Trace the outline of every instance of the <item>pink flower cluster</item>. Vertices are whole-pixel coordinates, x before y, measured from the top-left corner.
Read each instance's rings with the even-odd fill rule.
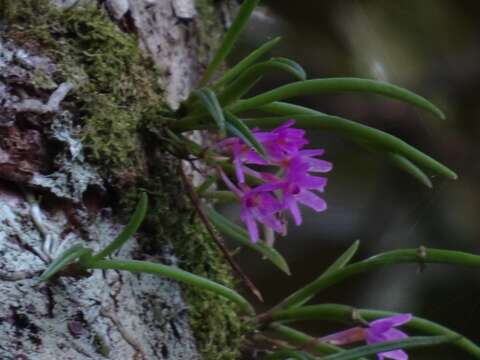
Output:
[[[269,132],[261,131],[257,129],[252,131],[255,138],[265,148],[266,158],[262,157],[238,137],[227,138],[218,145],[232,157],[235,169],[236,185],[223,173],[221,175],[227,187],[238,196],[241,206],[241,219],[246,225],[251,240],[254,244],[259,238],[257,221],[276,232],[284,235],[286,231],[285,224],[281,221],[284,210],[290,212],[296,225],[301,224],[302,219],[298,204],[303,204],[318,212],[323,211],[327,208],[326,202],[313,191],[323,192],[328,180],[324,177],[311,175],[313,173],[324,173],[332,170],[332,164],[316,157],[323,155],[324,149],[302,149],[309,142],[305,138],[305,130],[293,128],[294,120],[290,120]],[[261,184],[254,187],[247,185],[245,180],[246,174],[261,180]],[[271,171],[257,170],[267,168]],[[256,166],[256,170],[252,169],[252,165]]]

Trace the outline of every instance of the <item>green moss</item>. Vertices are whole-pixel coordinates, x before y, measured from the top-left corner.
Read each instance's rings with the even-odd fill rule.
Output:
[[[151,254],[165,243],[171,243],[182,268],[231,287],[235,286],[230,267],[225,262],[222,255],[195,216],[191,206],[183,195],[184,191],[177,171],[180,160],[157,152],[159,141],[151,133],[152,127],[158,133],[171,115],[164,102],[162,91],[157,83],[158,75],[152,64],[139,53],[135,35],[123,32],[95,7],[76,7],[64,12],[49,6],[47,0],[0,0],[0,10],[7,14],[11,25],[9,36],[30,49],[51,56],[59,65],[58,72],[53,80],[41,73],[35,75],[35,81],[44,89],[49,89],[66,80],[73,81],[76,85],[74,92],[67,100],[74,102],[75,114],[82,129],[81,136],[90,161],[97,163],[104,176],[118,196],[117,212],[124,216],[130,215],[141,187],[150,193],[150,210],[144,229],[150,236],[144,237],[155,241],[143,244],[145,250]],[[250,330],[239,319],[235,305],[215,295],[184,286],[185,297],[191,308],[191,325],[197,340],[198,349],[205,359],[233,360],[239,358],[239,348],[245,334]],[[210,0],[197,0],[197,9],[202,20],[199,29],[200,42],[206,44],[200,51],[206,58],[218,39],[212,39],[211,35],[221,24]]]
[[[158,75],[152,63],[140,54],[135,35],[123,32],[96,7],[76,7],[66,11],[54,8],[48,5],[46,0],[22,0],[16,2],[14,15],[10,9],[10,21],[14,24],[22,24],[12,26],[11,36],[50,55],[60,64],[56,82],[68,80],[76,84],[74,94],[77,107],[81,109],[79,120],[82,125],[82,140],[90,160],[98,164],[104,175],[111,183],[130,184],[135,182],[135,174],[141,174],[144,167],[144,158],[137,131],[145,116],[153,108],[166,109],[161,88],[157,83]],[[41,74],[37,74],[38,81],[45,81]]]
[[[188,302],[191,306],[191,325],[195,330],[199,347],[204,359],[214,359],[229,360],[238,359],[240,355],[239,350],[243,339],[250,330],[246,324],[240,321],[237,307],[230,302],[213,294],[192,288],[185,288],[184,292]],[[175,244],[175,252],[184,268],[196,274],[213,279],[227,287],[234,288],[235,284],[231,274],[231,268],[225,261],[217,246],[210,240],[209,235],[203,230],[203,224],[186,227],[185,237]],[[185,242],[185,238],[191,241]]]

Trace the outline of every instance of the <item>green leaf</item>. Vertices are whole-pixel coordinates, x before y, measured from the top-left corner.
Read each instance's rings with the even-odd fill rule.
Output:
[[[280,350],[273,353],[268,354],[267,356],[263,357],[263,360],[308,360],[315,359],[315,358],[305,353],[297,351],[291,350]]]
[[[342,348],[317,340],[319,339],[313,337],[298,330],[282,324],[276,323],[272,323],[268,325],[268,329],[274,332],[275,335],[279,336],[283,339],[287,340],[289,344],[294,345],[298,348],[307,348],[312,351],[318,352],[323,354],[327,354],[336,353],[344,351]]]
[[[273,128],[280,125],[289,119],[295,118],[297,126],[319,130],[329,130],[334,131],[353,140],[361,145],[366,146],[371,150],[372,148],[378,151],[384,151],[402,156],[418,166],[428,168],[436,173],[451,179],[457,179],[457,174],[446,166],[394,136],[384,132],[350,120],[335,116],[331,116],[317,111],[300,106],[282,102],[274,102],[260,106],[258,110],[285,116],[260,118],[245,119],[244,123],[250,127]],[[181,132],[189,130],[207,128],[201,116],[197,117],[185,118],[173,124],[172,129],[175,131]]]
[[[390,341],[378,344],[362,346],[339,353],[324,357],[323,360],[355,360],[362,356],[366,356],[394,350],[427,347],[432,346],[436,346],[450,342],[456,339],[449,336],[433,336],[429,337],[421,336],[416,337],[411,337],[404,340]]]
[[[309,296],[314,296],[320,292],[350,277],[390,265],[407,263],[422,264],[432,263],[451,264],[475,267],[480,267],[480,256],[457,251],[422,248],[420,252],[419,249],[408,249],[396,250],[382,253],[361,261],[349,265],[337,270],[331,271],[316,279],[298,291],[294,292],[274,308],[289,308],[292,304],[296,304]]]
[[[357,251],[360,243],[357,239],[349,248],[314,281],[319,281],[329,273],[339,270],[345,267]],[[296,296],[297,301],[290,304],[289,307],[296,307],[301,306],[309,301],[316,294],[310,294],[306,288],[305,296]],[[300,288],[300,289],[295,292],[301,294],[304,288]]]
[[[282,102],[272,102],[274,103],[267,104],[259,108],[259,110],[277,115],[287,115],[291,117],[306,115],[327,115],[312,109],[296,105]],[[432,184],[430,180],[426,174],[406,157],[395,153],[387,153],[387,155],[394,165],[413,176],[423,184],[431,188]],[[377,150],[364,142],[356,140],[360,145],[365,146],[370,150]],[[454,174],[449,173],[449,177]]]
[[[222,105],[225,106],[239,99],[246,93],[265,75],[269,72],[280,70],[288,73],[301,80],[305,80],[306,74],[303,68],[297,63],[292,60],[285,58],[273,58],[268,61],[253,65],[245,70],[237,79],[227,86],[223,92],[219,96],[219,100]]]
[[[218,177],[215,175],[209,175],[205,180],[200,186],[196,188],[196,191],[197,195],[201,196],[204,193],[217,181]]]
[[[315,320],[322,320],[335,321],[348,324],[352,323],[353,314],[356,314],[369,321],[397,315],[398,313],[374,310],[357,309],[350,306],[335,304],[322,304],[318,305],[306,306],[299,308],[294,308],[275,312],[273,315],[273,321],[292,321]],[[407,329],[431,335],[443,335],[458,339],[452,343],[475,357],[480,360],[480,347],[456,332],[434,322],[414,316],[407,324],[402,326]]]
[[[282,57],[275,57],[270,59],[270,62],[280,64],[282,64],[286,67],[282,68],[287,72],[291,73],[292,75],[296,77],[300,80],[306,80],[307,76],[307,75],[304,69],[301,65],[294,61],[290,59]]]
[[[301,81],[292,83],[282,86],[245,100],[238,102],[230,107],[230,110],[235,113],[257,108],[263,105],[276,101],[289,98],[301,96],[312,95],[320,93],[353,92],[364,93],[381,95],[405,102],[430,112],[442,119],[446,118],[442,111],[426,99],[410,91],[394,85],[384,82],[366,79],[352,78],[331,78],[329,79],[317,79]]]
[[[104,269],[123,270],[135,273],[147,273],[171,279],[191,285],[207,291],[210,291],[235,303],[244,311],[251,315],[255,313],[249,302],[235,291],[231,289],[206,278],[185,271],[173,266],[169,266],[146,261],[126,260],[114,259],[116,260],[99,260],[89,266],[94,269]]]
[[[262,156],[265,157],[266,155],[265,151],[263,147],[257,140],[252,133],[248,126],[245,125],[242,120],[241,120],[235,116],[228,112],[225,113],[227,122],[227,129],[231,134],[240,138],[249,146]]]
[[[204,192],[201,196],[204,198],[214,200],[221,203],[238,203],[239,199],[238,198],[235,194],[230,191],[207,191],[209,192]]]
[[[392,153],[388,153],[387,156],[393,164],[399,168],[412,176],[416,179],[421,183],[429,188],[433,187],[432,183],[428,176],[422,170],[409,160],[403,156],[396,154]]]
[[[90,249],[86,248],[79,244],[76,244],[67,249],[58,256],[47,268],[42,274],[39,279],[41,281],[45,281],[49,279],[61,270],[76,260],[84,256],[88,256],[92,252]]]
[[[345,267],[356,253],[358,249],[360,244],[360,240],[356,240],[340,257],[338,257],[336,261],[331,265],[330,265],[324,273],[328,273],[334,271],[339,270]]]
[[[221,232],[237,241],[242,245],[247,247],[261,254],[282,271],[288,275],[290,275],[290,270],[287,263],[281,254],[277,252],[274,248],[266,244],[264,241],[260,240],[255,244],[251,242],[246,231],[241,227],[227,219],[210,207],[206,206],[204,208],[205,213],[213,225]]]
[[[226,131],[226,123],[223,110],[215,94],[211,89],[207,88],[202,88],[194,91],[194,95],[198,97],[205,108],[214,120],[218,128],[221,135],[225,137]]]
[[[254,64],[258,60],[278,44],[281,39],[280,37],[276,37],[261,46],[255,50],[250,54],[230,69],[225,72],[222,77],[211,86],[216,89],[223,85],[228,83],[241,74],[248,68]]]
[[[292,116],[299,115],[328,115],[322,112],[306,107],[285,102],[276,101],[261,106],[256,110],[258,110],[272,114],[277,115],[288,115]]]
[[[382,150],[400,155],[419,165],[429,169],[441,175],[451,179],[457,179],[457,174],[444,165],[398,138],[385,132],[367,126],[353,121],[336,116],[324,115],[295,115],[296,126],[306,129],[310,128],[319,130],[326,129],[337,132],[354,140],[360,142],[366,142],[369,146],[374,147],[378,150]],[[246,125],[253,127],[272,128],[278,126],[291,117],[291,114],[284,117],[258,118],[245,120]]]
[[[208,81],[231,51],[238,38],[241,34],[247,23],[253,11],[260,0],[245,0],[242,4],[235,19],[226,34],[214,56],[207,68],[199,84],[199,87],[206,85]]]
[[[144,219],[148,208],[148,198],[146,193],[142,193],[140,199],[132,216],[129,222],[118,236],[107,246],[101,251],[97,254],[92,257],[91,261],[93,262],[101,260],[110,255],[117,250],[121,248],[125,242],[129,240],[137,231]]]

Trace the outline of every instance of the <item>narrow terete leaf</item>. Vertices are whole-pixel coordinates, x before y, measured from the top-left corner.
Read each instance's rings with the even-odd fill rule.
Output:
[[[351,325],[354,314],[366,320],[370,321],[397,315],[398,313],[387,311],[360,309],[345,305],[335,304],[320,304],[290,309],[277,312],[273,315],[273,321],[293,321],[316,320],[323,320],[334,321]],[[444,335],[452,338],[452,344],[472,355],[476,358],[480,360],[480,347],[460,334],[446,327],[425,319],[414,316],[409,322],[402,326],[403,328],[430,335]]]
[[[169,266],[146,261],[128,260],[114,259],[116,260],[99,260],[92,264],[91,268],[96,269],[102,269],[123,270],[136,273],[148,273],[182,282],[215,293],[236,303],[242,310],[251,315],[255,313],[249,302],[235,291],[231,289],[206,278],[185,271],[173,266]]]
[[[216,95],[211,89],[207,88],[202,88],[194,91],[194,95],[198,97],[210,116],[212,117],[216,124],[218,128],[221,135],[225,137],[226,131],[226,123],[223,110]]]
[[[265,356],[262,360],[314,360],[315,358],[305,353],[293,350],[280,350],[273,353],[271,353]]]
[[[336,353],[344,351],[342,348],[326,343],[319,341],[318,339],[291,327],[278,323],[271,323],[268,327],[269,330],[273,331],[275,335],[280,337],[288,341],[288,343],[294,345],[298,348],[308,348],[309,350],[323,354],[329,354]]]
[[[412,176],[421,183],[431,189],[433,186],[431,181],[427,174],[426,174],[418,167],[408,159],[403,156],[397,154],[391,153],[387,153],[387,157],[396,167]]]
[[[285,58],[273,58],[268,61],[253,65],[253,66],[247,69],[234,81],[225,88],[219,95],[219,100],[222,106],[226,106],[239,99],[245,94],[265,75],[270,72],[280,70],[288,73],[300,80],[305,80],[306,74],[303,68],[297,63],[292,60]]]
[[[280,101],[276,101],[261,106],[256,109],[258,110],[272,114],[277,115],[287,115],[291,116],[298,115],[328,115],[324,113],[307,107]]]
[[[327,115],[312,109],[296,105],[283,102],[272,102],[274,103],[267,104],[259,108],[259,110],[276,115],[285,115],[295,117],[295,115]],[[413,176],[423,184],[431,188],[432,184],[428,176],[411,161],[404,156],[393,153],[387,153],[387,155],[393,164]],[[356,140],[360,145],[365,146],[372,151],[376,150],[364,142]],[[451,172],[449,175],[452,176]]]
[[[398,154],[423,167],[430,169],[438,174],[454,180],[458,177],[456,173],[444,165],[398,138],[392,135],[382,131],[338,116],[322,115],[299,115],[295,116],[296,126],[306,129],[326,129],[337,132],[352,139],[357,142],[365,142],[370,147],[389,152]],[[279,126],[292,116],[288,115],[283,117],[263,118],[246,119],[245,123],[250,127],[274,128],[273,127]]]
[[[263,157],[265,157],[266,153],[262,145],[260,144],[252,133],[249,127],[244,124],[243,121],[238,118],[232,114],[228,112],[225,113],[227,122],[227,129],[231,134],[240,138],[249,146],[259,154]]]
[[[202,184],[196,188],[196,193],[200,196],[208,190],[217,180],[217,176],[215,175],[209,175]]]
[[[129,222],[117,237],[113,241],[97,254],[92,257],[91,261],[94,262],[103,259],[122,247],[124,243],[130,239],[137,231],[144,219],[148,208],[148,197],[146,193],[141,193],[140,199],[132,216]]]
[[[360,240],[356,240],[341,256],[337,258],[335,262],[330,265],[325,272],[326,273],[342,269],[343,268],[347,265],[356,253],[358,249],[360,244]]]
[[[230,191],[207,191],[209,192],[204,192],[201,196],[206,199],[215,200],[221,203],[238,203],[239,199],[238,198],[235,194]]]
[[[314,282],[321,281],[322,277],[324,277],[329,273],[334,271],[339,270],[345,267],[356,253],[360,244],[359,240],[356,240],[348,249],[317,278]],[[315,294],[308,294],[308,292],[305,292],[305,296],[297,296],[297,301],[290,303],[289,307],[298,307],[303,305],[309,301],[313,298]],[[304,289],[302,288],[298,290],[297,289],[296,293],[301,293]]]
[[[377,354],[394,350],[403,349],[419,348],[435,346],[451,342],[457,339],[457,338],[449,336],[418,336],[416,337],[411,337],[404,340],[390,341],[376,344],[360,346],[337,354],[332,354],[321,359],[324,360],[357,360],[359,357]]]
[[[220,79],[214,82],[211,88],[218,89],[221,85],[227,84],[241,74],[248,68],[254,64],[275,46],[278,44],[281,39],[280,37],[277,37],[265,43],[251,53],[222,75]]]
[[[91,253],[90,249],[86,248],[79,244],[76,244],[67,249],[62,253],[55,259],[53,261],[42,274],[39,279],[41,281],[45,281],[49,279],[60,271],[68,265],[81,258],[81,257]]]
[[[404,249],[391,251],[379,254],[369,258],[346,266],[340,269],[329,272],[313,281],[304,287],[290,295],[274,308],[276,309],[289,308],[292,304],[296,304],[306,298],[313,296],[326,289],[350,277],[387,266],[391,265],[408,263],[419,264],[435,263],[442,264],[451,264],[475,267],[480,267],[480,256],[463,252],[425,248],[419,249]]]
[[[259,253],[267,259],[282,271],[288,275],[290,275],[290,270],[287,263],[281,254],[272,247],[266,244],[264,241],[260,240],[254,245],[250,240],[247,232],[241,227],[227,219],[222,215],[210,207],[206,206],[204,208],[205,213],[211,222],[219,231],[237,241],[242,245]]]
[[[290,59],[282,57],[275,57],[270,59],[271,62],[275,62],[281,64],[283,64],[289,68],[288,72],[289,72],[300,80],[306,80],[307,76],[307,75],[303,67],[298,63]]]
[[[249,19],[259,0],[245,0],[242,4],[231,26],[225,35],[218,49],[209,64],[199,83],[199,87],[206,85],[219,66],[226,58],[230,53],[238,38],[247,24]]]
[[[410,91],[392,84],[384,82],[367,79],[355,78],[329,78],[327,79],[316,79],[294,82],[274,89],[245,100],[240,101],[230,107],[230,110],[235,113],[248,110],[254,109],[266,104],[276,101],[294,97],[310,95],[321,93],[354,92],[380,95],[405,102],[430,112],[443,120],[445,116],[441,110],[425,98]]]

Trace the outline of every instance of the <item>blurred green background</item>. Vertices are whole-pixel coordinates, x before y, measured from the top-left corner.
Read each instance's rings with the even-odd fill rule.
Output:
[[[284,39],[272,54],[291,58],[304,66],[310,78],[342,76],[354,76],[385,80],[412,90],[432,100],[446,112],[448,120],[444,122],[401,103],[371,96],[349,95],[327,95],[295,99],[296,102],[328,113],[341,115],[392,133],[446,164],[461,176],[456,182],[433,177],[434,189],[428,189],[394,167],[383,158],[330,133],[310,133],[311,146],[326,148],[325,158],[334,163],[325,196],[330,208],[319,215],[304,208],[304,224],[300,227],[290,226],[288,236],[277,240],[276,247],[287,259],[294,274],[288,278],[247,250],[238,255],[238,260],[264,294],[266,308],[315,277],[357,238],[363,242],[357,259],[383,251],[420,245],[480,253],[480,200],[479,122],[480,105],[477,99],[480,87],[480,3],[448,0],[396,1],[346,1],[270,0],[256,12],[233,57],[238,59],[269,39],[280,35]],[[480,270],[454,267],[429,265],[422,274],[414,265],[393,267],[356,278],[332,288],[319,296],[315,301],[345,303],[355,306],[413,313],[441,323],[468,336],[475,341],[480,341]],[[410,352],[412,359],[469,359],[467,355],[449,346],[436,350]],[[313,323],[300,324],[304,328],[317,336],[343,328],[339,324]],[[287,75],[275,74],[262,81],[255,91],[265,90],[292,80]],[[236,208],[226,207],[225,211],[235,216]]]

